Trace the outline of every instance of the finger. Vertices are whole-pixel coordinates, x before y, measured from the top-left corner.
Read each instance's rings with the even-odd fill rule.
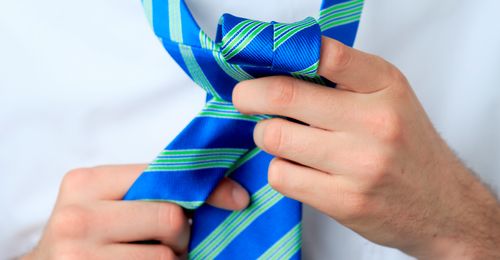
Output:
[[[189,226],[187,218],[182,209],[177,205],[169,203],[161,202],[125,201],[101,201],[92,206],[91,226],[97,239],[106,243],[124,243],[138,241],[156,240],[172,248],[175,252],[182,253],[186,251],[189,239]]]
[[[261,120],[254,129],[254,140],[257,145],[265,151],[276,156],[328,173],[333,173],[337,175],[342,175],[354,182],[361,182],[368,177],[369,173],[383,166],[385,164],[380,162],[381,158],[394,156],[390,149],[386,149],[383,143],[372,137],[353,133],[336,131],[332,132],[299,124],[282,119],[277,119]]]
[[[321,54],[318,74],[338,84],[338,87],[361,93],[372,93],[386,88],[392,85],[399,80],[402,76],[398,69],[383,59],[378,57],[349,47],[331,38],[323,37],[322,41]]]
[[[254,142],[265,151],[278,157],[281,157],[326,172],[333,172],[334,168],[329,157],[330,151],[332,146],[329,143],[331,132],[320,129],[302,125],[281,119],[270,119],[259,122],[255,128],[254,133]]]
[[[207,203],[219,208],[230,210],[242,210],[248,206],[249,202],[249,196],[247,191],[239,184],[233,180],[225,177],[218,185],[214,191],[207,200]]]
[[[70,203],[76,201],[89,200],[93,200],[97,199],[102,200],[121,200],[134,181],[137,179],[141,172],[148,166],[144,164],[138,164],[136,165],[102,166],[91,168],[84,168],[71,171],[65,176],[61,185],[61,189],[59,199],[59,203]]]
[[[236,86],[233,92],[233,101],[236,108],[241,112],[245,114],[270,114],[290,117],[317,127],[330,130],[349,129],[355,126],[357,121],[359,121],[360,113],[356,113],[365,95],[358,94],[318,85],[289,77],[278,76],[276,77],[268,77],[242,82]]]
[[[123,260],[131,259],[129,260],[138,259],[164,259],[166,260],[177,259],[175,252],[170,248],[166,246],[162,245],[149,245],[127,244],[112,244],[101,248],[103,249],[98,253],[102,259],[125,259]]]
[[[269,167],[268,178],[269,184],[276,190],[286,196],[309,205],[333,217],[341,216],[342,206],[344,202],[348,186],[343,185],[344,182],[341,176],[327,174],[319,171],[278,158],[274,158]]]

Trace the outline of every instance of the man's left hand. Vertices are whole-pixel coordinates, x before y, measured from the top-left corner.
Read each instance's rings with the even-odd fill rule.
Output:
[[[334,40],[323,38],[319,74],[338,85],[335,89],[287,77],[280,76],[256,79],[240,83],[233,93],[233,102],[239,111],[246,114],[268,114],[279,115],[302,121],[305,125],[278,118],[262,121],[255,127],[254,136],[256,144],[264,150],[276,156],[269,168],[269,182],[272,187],[287,196],[309,204],[374,242],[398,248],[412,255],[423,258],[471,258],[491,256],[499,253],[496,247],[500,242],[500,212],[497,200],[460,161],[437,133],[406,79],[397,68],[381,58],[348,47]]]

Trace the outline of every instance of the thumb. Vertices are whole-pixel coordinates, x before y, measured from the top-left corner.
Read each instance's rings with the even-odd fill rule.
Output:
[[[384,89],[390,85],[395,78],[399,80],[400,73],[398,69],[388,62],[381,58],[349,47],[335,40],[323,36],[320,62],[318,70],[318,74],[333,82],[337,83],[339,88],[359,93],[372,93]]]
[[[218,185],[207,200],[207,203],[215,207],[230,210],[242,210],[248,206],[250,200],[248,192],[239,184],[233,180],[228,178],[224,178]]]

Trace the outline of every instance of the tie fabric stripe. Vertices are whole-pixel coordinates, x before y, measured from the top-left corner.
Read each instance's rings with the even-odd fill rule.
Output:
[[[331,7],[324,9],[320,12],[320,17],[319,21],[322,31],[327,30],[334,27],[358,21],[360,18],[363,5],[363,0],[352,0],[344,3],[333,5]]]
[[[335,38],[349,45],[354,41],[363,0],[323,0],[319,22],[312,18],[289,24],[274,22],[268,23],[245,19],[226,14],[219,20],[216,41],[211,40],[197,24],[183,0],[142,0],[146,15],[156,34],[172,57],[195,82],[207,92],[207,101],[203,109],[189,125],[151,163],[132,186],[125,196],[125,200],[161,201],[175,203],[189,210],[194,210],[189,255],[189,259],[299,259],[301,249],[301,204],[282,195],[272,189],[267,182],[267,168],[272,157],[254,145],[252,135],[256,122],[273,117],[269,115],[243,115],[234,108],[231,99],[232,89],[239,81],[271,75],[286,75],[323,85],[331,84],[318,75],[320,35]],[[225,176],[234,179],[249,191],[251,203],[245,210],[234,212],[218,209],[203,203],[217,184]]]
[[[239,113],[233,105],[229,102],[219,101],[217,99],[208,101],[201,113],[197,116],[202,117],[207,117],[222,118],[238,120],[246,120],[256,122],[262,120],[271,118],[271,116],[263,115],[246,115]]]
[[[221,98],[212,85],[197,62],[194,54],[190,46],[183,45],[179,45],[180,52],[189,71],[189,74],[194,81],[200,86],[208,93],[214,97],[220,99]]]
[[[320,16],[323,17],[336,12],[351,8],[354,6],[359,6],[357,5],[363,4],[363,0],[352,0],[348,1],[345,1],[340,3],[334,4],[326,8],[323,8],[320,12]]]
[[[243,28],[230,31],[223,39],[224,45],[220,48],[224,48],[223,49],[222,53],[226,60],[229,60],[238,54],[242,50],[248,46],[260,33],[266,29],[269,25],[256,22],[252,22],[250,23],[246,23],[243,27]],[[245,21],[240,24],[245,23]]]
[[[206,49],[213,50],[212,53],[215,60],[217,62],[221,69],[235,80],[239,82],[242,81],[254,78],[240,67],[240,66],[228,63],[223,57],[221,52],[216,51],[216,45],[213,40],[208,37],[205,32],[200,30],[199,35],[200,43],[202,48]]]
[[[243,36],[248,33],[248,31],[255,27],[250,25],[256,25],[260,24],[256,21],[249,20],[245,20],[234,26],[224,37],[226,38],[222,41],[228,43],[230,43],[234,38],[236,36],[239,34]],[[223,24],[223,20],[219,22],[219,26]],[[226,50],[229,47],[225,46]]]
[[[182,43],[183,41],[182,27],[180,10],[181,11],[180,7],[181,5],[180,0],[169,0],[168,3],[168,12],[170,32],[170,39],[175,42]]]
[[[194,156],[204,155],[225,154],[233,154],[240,155],[245,152],[245,149],[220,148],[214,148],[210,149],[199,149],[177,150],[165,150],[160,153],[160,156]]]
[[[292,71],[292,75],[298,75],[303,76],[314,77],[316,76],[316,72],[319,66],[319,61],[313,64],[309,67],[305,69],[299,71],[293,72]]]
[[[317,51],[313,52],[309,51],[311,47],[316,48],[320,43],[320,29],[318,24],[315,19],[310,17],[298,22],[290,24],[283,24],[275,22],[269,23],[254,21],[250,21],[229,15],[224,15],[218,29],[218,40],[221,42],[220,49],[223,56],[228,62],[240,65],[267,68],[275,73],[288,73],[292,72],[301,71],[316,63],[318,59]],[[296,59],[290,51],[290,48],[298,48],[296,51],[302,54],[301,59]],[[298,41],[290,41],[290,39],[301,39]]]
[[[300,249],[301,243],[300,235],[302,226],[301,223],[299,223],[295,226],[273,245],[263,254],[258,259],[289,259],[291,255],[295,254],[296,251]]]
[[[203,31],[200,30],[199,33],[199,39],[201,47],[201,48],[211,50],[214,52],[216,52],[216,46],[212,39]]]
[[[315,25],[316,21],[314,18],[309,17],[302,21],[297,23],[291,24],[282,24],[278,23],[274,24],[275,28],[274,35],[274,42],[273,51],[275,51],[286,41],[294,36],[298,32],[307,28]]]
[[[259,148],[257,147],[255,148],[246,154],[242,157],[226,172],[225,176],[227,177],[242,165],[253,158],[258,155],[258,153],[262,152],[263,151]]]
[[[148,167],[145,171],[149,172],[154,171],[163,171],[168,170],[168,171],[191,170],[214,168],[229,168],[248,150],[242,149],[219,148],[217,149],[202,149],[180,150],[166,150],[160,153],[160,154]]]
[[[219,66],[230,76],[238,82],[246,80],[252,79],[254,78],[240,67],[240,66],[228,63],[225,59],[224,59],[222,54],[218,52],[212,52],[214,53],[214,57]]]

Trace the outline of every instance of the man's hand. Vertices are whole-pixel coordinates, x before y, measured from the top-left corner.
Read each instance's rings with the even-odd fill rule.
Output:
[[[133,201],[120,201],[125,193],[139,175],[146,165],[130,165],[126,166],[103,166],[94,168],[74,170],[67,174],[62,183],[59,195],[55,207],[39,244],[25,259],[174,259],[186,252],[189,239],[189,222],[183,211],[179,206],[169,203]],[[240,185],[226,178],[221,182],[208,201],[212,205],[222,208],[236,210],[245,208],[250,200],[247,193]],[[139,241],[148,241],[155,240],[160,242],[155,244],[133,243]]]
[[[323,43],[319,74],[339,85],[334,89],[286,77],[271,77],[241,82],[233,91],[233,101],[240,112],[248,114],[274,114],[296,119],[308,125],[304,125],[281,119],[271,119],[260,122],[255,128],[254,137],[256,144],[264,150],[278,157],[271,164],[269,170],[269,182],[278,191],[285,195],[311,205],[374,242],[398,248],[412,255],[423,258],[489,258],[500,257],[500,212],[499,205],[495,198],[457,158],[435,130],[404,76],[398,69],[381,58],[347,47],[336,41],[324,38]]]

